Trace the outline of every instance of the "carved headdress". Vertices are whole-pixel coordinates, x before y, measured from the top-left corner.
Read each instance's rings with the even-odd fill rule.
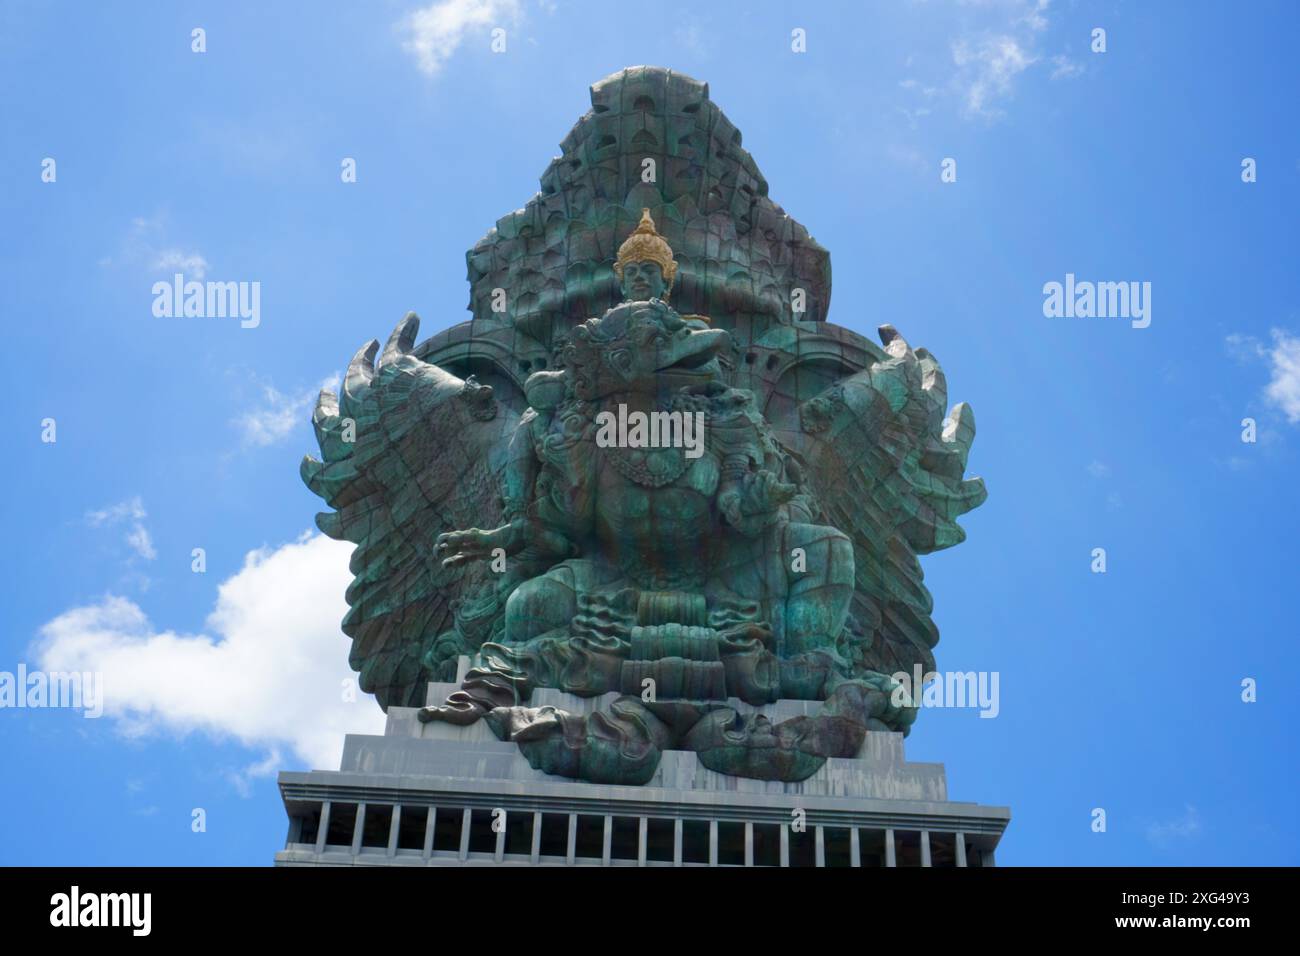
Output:
[[[671,290],[677,269],[671,247],[658,233],[648,208],[643,208],[642,216],[635,230],[620,246],[614,268],[614,272],[621,282],[625,264],[629,262],[644,261],[654,262],[660,266],[666,286],[665,295]]]

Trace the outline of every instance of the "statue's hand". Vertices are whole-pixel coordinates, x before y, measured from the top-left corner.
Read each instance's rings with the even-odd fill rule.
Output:
[[[746,473],[742,480],[742,492],[740,502],[741,513],[748,515],[758,515],[776,511],[782,505],[792,500],[797,491],[796,486],[781,481],[775,473],[767,470]]]
[[[440,534],[436,540],[436,550],[445,568],[451,568],[470,561],[490,557],[493,551],[500,547],[510,553],[510,525],[487,531],[474,528]]]
[[[771,471],[762,470],[746,474],[734,485],[719,496],[719,506],[730,524],[745,534],[756,534],[779,516],[781,506],[793,499],[797,492],[796,485],[783,482]]]

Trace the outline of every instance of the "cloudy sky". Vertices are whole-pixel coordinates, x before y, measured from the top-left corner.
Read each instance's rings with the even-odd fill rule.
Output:
[[[946,763],[952,798],[1013,808],[1000,863],[1297,863],[1295,702],[1296,474],[1300,444],[1300,276],[1296,269],[1300,159],[1294,5],[1007,0],[820,4],[447,0],[388,3],[5,4],[1,9],[0,293],[11,356],[4,500],[11,543],[1,559],[0,670],[93,670],[104,674],[105,716],[95,721],[66,710],[0,709],[0,863],[268,863],[285,836],[275,771],[336,766],[344,732],[377,732],[383,718],[371,699],[346,700],[347,642],[339,631],[349,549],[314,532],[317,501],[298,481],[298,460],[313,449],[309,405],[357,347],[415,309],[427,334],[467,319],[464,252],[501,216],[525,204],[596,80],[627,65],[660,64],[705,80],[770,183],[771,195],[831,252],[836,280],[830,320],[868,335],[887,321],[942,360],[953,399],[971,402],[980,423],[970,471],[987,479],[990,501],[963,521],[970,540],[925,562],[941,631],[940,668],[999,672],[1001,701],[995,720],[969,709],[923,712],[907,745],[909,759]],[[179,271],[194,279],[260,283],[260,322],[155,316],[152,284]],[[1149,327],[1120,318],[1046,318],[1044,284],[1078,281],[1151,283]],[[191,832],[194,809],[206,812],[207,833]],[[355,160],[356,183],[341,182],[343,160]]]

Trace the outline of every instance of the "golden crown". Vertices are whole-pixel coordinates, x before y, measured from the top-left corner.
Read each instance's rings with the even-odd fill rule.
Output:
[[[627,262],[650,261],[660,266],[666,286],[666,292],[671,290],[677,267],[670,245],[658,234],[648,207],[643,209],[641,218],[633,233],[620,245],[614,268],[615,275],[622,281],[623,267]]]

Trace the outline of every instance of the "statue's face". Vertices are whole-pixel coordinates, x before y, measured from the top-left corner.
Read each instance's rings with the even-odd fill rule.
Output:
[[[654,298],[662,298],[666,287],[661,267],[657,262],[643,261],[630,261],[624,265],[621,286],[622,293],[625,301],[644,301]]]

